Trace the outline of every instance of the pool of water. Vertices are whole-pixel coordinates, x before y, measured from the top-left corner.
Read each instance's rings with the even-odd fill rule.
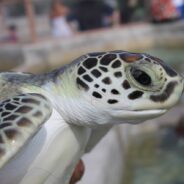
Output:
[[[183,175],[184,167],[184,123],[181,128],[175,127],[169,127],[160,128],[157,132],[147,133],[142,134],[137,136],[137,137],[132,139],[127,153],[127,158],[125,166],[125,171],[123,179],[123,184],[184,184],[184,173]]]

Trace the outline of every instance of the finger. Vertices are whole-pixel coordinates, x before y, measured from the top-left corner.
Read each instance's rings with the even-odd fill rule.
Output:
[[[82,160],[80,160],[77,165],[73,173],[69,184],[74,184],[79,181],[80,181],[84,173],[85,169],[84,164]]]

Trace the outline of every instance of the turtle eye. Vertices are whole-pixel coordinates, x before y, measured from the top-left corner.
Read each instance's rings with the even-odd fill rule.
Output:
[[[134,79],[140,84],[144,86],[150,86],[152,82],[151,77],[145,72],[139,69],[133,68],[132,67],[130,71]]]

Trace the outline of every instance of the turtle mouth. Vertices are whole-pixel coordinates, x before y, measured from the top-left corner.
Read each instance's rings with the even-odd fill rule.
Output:
[[[145,120],[155,118],[162,115],[167,112],[167,109],[155,109],[151,110],[139,110],[135,111],[121,110],[117,110],[111,111],[111,115],[114,117],[119,118],[117,119],[130,120],[137,121],[141,120]]]

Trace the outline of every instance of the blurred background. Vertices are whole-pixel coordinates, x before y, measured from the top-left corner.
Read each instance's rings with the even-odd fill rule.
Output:
[[[137,52],[146,52],[156,56],[171,64],[174,68],[182,73],[184,70],[184,0],[0,0],[0,70],[5,71],[10,70],[37,73],[46,72],[70,62],[81,55],[90,52],[114,50],[123,50]],[[84,156],[86,168],[86,172],[80,184],[155,184],[184,184],[184,177],[183,173],[184,167],[184,113],[183,98],[181,102],[167,114],[160,118],[146,122],[140,125],[133,126],[129,125],[122,125],[114,128],[109,133],[91,153]]]

